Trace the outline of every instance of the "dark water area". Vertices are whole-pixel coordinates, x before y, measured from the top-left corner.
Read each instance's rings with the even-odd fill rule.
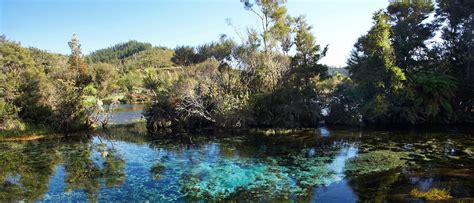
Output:
[[[316,202],[352,202],[370,200],[374,202],[419,201],[408,195],[413,188],[424,191],[434,188],[446,189],[455,200],[472,201],[474,196],[474,138],[472,129],[463,128],[429,131],[424,130],[398,131],[368,130],[324,127],[303,132],[280,135],[270,135],[251,133],[216,133],[204,135],[180,135],[169,139],[148,137],[143,123],[124,126],[117,126],[107,131],[90,134],[78,135],[71,138],[30,141],[0,142],[0,202],[20,200],[45,202],[120,201],[181,202],[207,200],[291,201]],[[401,167],[386,171],[359,176],[348,175],[345,170],[348,159],[378,150],[407,153],[405,164]]]

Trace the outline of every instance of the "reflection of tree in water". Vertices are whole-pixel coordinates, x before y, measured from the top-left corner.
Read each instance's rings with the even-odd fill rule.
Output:
[[[99,178],[100,180],[101,172],[99,166],[91,159],[93,148],[92,144],[86,143],[78,143],[68,146],[64,151],[64,162],[66,173],[66,191],[70,191],[78,189],[84,189],[90,200],[95,200],[100,187]]]
[[[80,189],[84,190],[91,201],[97,200],[97,195],[101,186],[100,183],[100,179],[103,179],[106,187],[116,187],[122,185],[125,180],[125,161],[117,151],[115,148],[114,143],[108,139],[105,141],[99,137],[97,137],[101,143],[94,143],[90,141],[83,143],[82,142],[69,145],[64,151],[64,163],[66,171],[66,181],[67,185],[66,190],[69,191]],[[92,159],[94,153],[99,153],[101,157],[96,157],[103,160],[103,166],[101,167],[98,162],[94,162]],[[108,135],[104,138],[111,138],[111,135]],[[109,145],[105,144],[110,141]]]
[[[115,148],[109,148],[104,160],[103,178],[104,178],[105,183],[106,187],[115,187],[119,186],[123,184],[125,180],[125,170],[124,172],[125,165],[125,161],[117,152]]]
[[[97,137],[101,144],[96,144],[96,149],[99,151],[104,162],[103,166],[102,177],[104,178],[105,186],[110,188],[111,187],[115,187],[119,186],[123,184],[125,180],[125,161],[121,155],[117,150],[114,142],[115,138],[115,134],[109,132]],[[109,146],[105,143],[110,142]]]
[[[0,202],[13,202],[22,200],[31,201],[41,198],[48,189],[48,185],[51,175],[53,174],[57,164],[61,162],[61,157],[59,152],[57,143],[51,142],[41,142],[32,142],[0,143],[0,147],[2,150],[0,153]]]
[[[390,171],[357,177],[350,179],[349,184],[355,193],[358,195],[359,201],[364,202],[368,201],[373,202],[384,202],[389,194],[394,183],[398,181],[400,174],[400,172],[396,170],[392,170]]]

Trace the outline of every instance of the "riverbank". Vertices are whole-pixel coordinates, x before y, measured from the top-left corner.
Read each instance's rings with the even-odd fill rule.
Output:
[[[185,132],[167,132],[165,128],[161,134],[151,135],[147,133],[146,124],[145,120],[136,118],[134,119],[125,119],[120,117],[121,122],[116,124],[112,123],[106,128],[100,128],[75,132],[69,135],[70,136],[108,132],[123,131],[127,129],[137,129],[141,135],[145,135],[150,137],[173,138],[177,138],[181,135],[206,136],[217,134],[221,134],[239,136],[243,134],[252,134],[264,136],[286,136],[290,137],[294,136],[311,134],[325,137],[330,135],[330,131],[335,130],[349,129],[357,131],[389,131],[403,133],[416,133],[443,132],[450,133],[454,132],[461,133],[469,133],[472,129],[472,125],[423,125],[403,126],[399,125],[393,126],[362,126],[332,125],[323,125],[313,128],[208,128],[195,131]],[[64,135],[53,130],[42,127],[31,127],[24,130],[0,130],[0,141],[25,141],[43,139],[63,138]]]

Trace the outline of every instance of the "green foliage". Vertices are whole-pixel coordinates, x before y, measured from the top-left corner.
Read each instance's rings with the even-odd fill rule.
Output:
[[[355,49],[352,53],[351,57],[348,62],[350,66],[349,70],[353,81],[356,82],[362,97],[365,99],[373,98],[377,95],[389,91],[394,93],[403,87],[403,81],[407,79],[400,68],[396,66],[394,59],[395,57],[390,41],[390,28],[388,22],[388,16],[382,12],[379,12],[374,15],[374,24],[370,31],[364,36],[359,39],[355,46]]]
[[[141,71],[137,70],[133,70],[135,71],[131,71],[121,76],[119,80],[117,81],[117,85],[123,90],[127,92],[129,92],[138,91],[140,86],[142,83]]]
[[[396,64],[405,71],[406,74],[410,74],[411,72],[416,71],[423,62],[420,58],[423,58],[428,49],[425,42],[434,36],[435,25],[425,22],[434,9],[433,1],[417,0],[405,0],[392,3],[387,7],[387,12],[390,17],[391,29],[391,39],[396,57]]]
[[[326,78],[327,72],[327,67],[318,63],[319,59],[325,55],[327,48],[321,51],[320,46],[316,44],[314,36],[310,32],[311,27],[307,25],[306,21],[302,16],[294,20],[297,24],[295,40],[296,54],[291,59],[291,63],[287,65],[285,56],[275,55],[280,58],[280,63],[273,58],[265,57],[270,54],[262,54],[264,59],[257,59],[263,62],[268,58],[268,64],[257,65],[256,74],[256,86],[261,88],[266,87],[265,89],[255,90],[261,94],[256,95],[253,109],[256,122],[254,126],[295,127],[316,127],[321,119],[322,102],[330,93],[325,91],[322,80]]]
[[[228,38],[227,39],[225,35],[222,35],[219,42],[214,42],[197,47],[197,52],[199,56],[198,57],[202,59],[210,59],[212,58],[220,62],[221,66],[231,67],[229,63],[232,61],[233,52],[234,52],[237,45],[236,44],[233,40]]]
[[[318,62],[321,58],[325,56],[327,51],[327,45],[322,51],[320,45],[316,44],[315,38],[311,33],[312,27],[308,25],[304,17],[298,17],[296,20],[296,25],[297,23],[295,42],[296,50],[296,54],[292,58],[292,65],[294,69],[297,69],[297,71],[304,72],[300,77],[303,77],[307,85],[309,79],[315,75],[319,75],[323,78],[327,75],[327,67],[319,65]]]
[[[458,1],[438,0],[437,2],[438,7],[436,11],[437,21],[441,26],[443,43],[440,46],[438,53],[442,58],[442,64],[448,66],[447,71],[448,74],[456,78],[458,82],[457,89],[457,93],[454,98],[455,102],[453,106],[458,113],[468,120],[472,120],[474,117],[473,108],[474,110],[474,69],[472,65],[473,58],[472,53],[474,44],[472,32],[474,23],[474,19],[471,14],[474,13],[474,3],[471,1]]]
[[[29,47],[30,56],[32,57],[36,65],[36,67],[40,69],[40,70],[44,70],[44,72],[48,77],[55,78],[66,77],[64,76],[69,74],[66,70],[68,60],[67,56],[59,54],[52,53],[38,49],[33,47]]]
[[[127,42],[118,44],[108,48],[98,50],[90,54],[87,58],[90,62],[94,63],[101,62],[118,62],[132,56],[137,54],[143,51],[148,50],[152,48],[152,44],[140,42],[133,40]]]
[[[356,44],[351,56],[348,62],[351,78],[355,85],[356,94],[362,102],[360,110],[364,120],[370,122],[385,122],[389,117],[392,98],[396,98],[397,96],[404,87],[404,82],[406,79],[405,73],[396,64],[394,50],[390,41],[390,27],[388,23],[388,16],[380,10],[374,16],[374,25],[368,33],[360,38]]]
[[[56,121],[58,124],[58,129],[64,132],[70,132],[80,130],[88,127],[85,124],[86,120],[86,116],[85,111],[83,107],[82,96],[82,92],[76,85],[73,81],[68,81],[58,80],[56,84],[57,88],[58,99],[57,103],[56,112]]]
[[[46,125],[50,124],[53,120],[53,115],[54,101],[57,99],[55,89],[53,84],[47,77],[45,73],[41,70],[37,68],[28,68],[21,76],[21,82],[20,89],[22,93],[16,100],[16,105],[21,108],[19,115],[22,119],[36,125]]]
[[[405,153],[400,152],[384,151],[373,151],[366,153],[362,154],[347,161],[345,168],[347,174],[357,176],[386,171],[398,168],[404,166],[405,162],[402,158],[405,158]]]
[[[79,42],[75,34],[69,43],[71,54],[68,60],[64,56],[52,54],[33,48],[27,49],[23,48],[18,44],[2,39],[1,49],[2,59],[2,71],[0,77],[2,81],[0,107],[2,125],[1,130],[27,130],[25,123],[32,127],[40,126],[64,132],[68,132],[87,129],[92,125],[89,118],[93,114],[90,109],[97,104],[97,96],[102,96],[112,89],[111,84],[115,79],[113,74],[116,70],[106,64],[98,64],[93,66],[92,75],[88,65],[83,59]],[[99,87],[99,93],[95,86]]]
[[[145,114],[150,132],[157,132],[160,128],[169,127],[175,129],[188,129],[190,130],[208,126],[242,126],[246,116],[240,116],[241,110],[247,106],[248,98],[245,94],[245,90],[240,83],[238,71],[229,69],[219,71],[220,63],[212,59],[183,69],[161,70],[155,73],[152,68],[147,70],[147,76],[145,79],[146,88],[152,92],[154,96],[154,104],[150,106]]]
[[[203,61],[196,52],[194,48],[189,46],[182,46],[175,48],[175,52],[174,55],[171,60],[176,64],[182,66],[189,66]]]
[[[46,52],[35,48],[24,48],[4,37],[0,37],[0,129],[25,129],[25,123],[34,125],[59,124],[54,129],[83,129],[94,125],[90,115],[103,110],[102,102],[113,103],[119,100],[124,103],[152,102],[146,114],[150,120],[148,125],[154,133],[158,128],[169,127],[184,129],[196,129],[208,127],[240,127],[249,126],[262,127],[315,127],[322,121],[339,124],[388,123],[451,123],[472,121],[474,117],[474,68],[471,69],[473,4],[468,1],[452,1],[438,0],[434,20],[429,17],[435,9],[432,1],[416,0],[391,2],[385,11],[375,12],[373,19],[374,23],[369,31],[358,39],[348,61],[349,78],[340,75],[328,76],[328,67],[318,62],[325,55],[329,46],[322,48],[315,40],[312,29],[303,16],[295,17],[289,15],[284,0],[242,0],[244,7],[258,19],[258,28],[249,28],[242,33],[235,29],[242,42],[241,44],[223,34],[218,41],[194,47],[181,45],[174,50],[136,41],[130,41],[95,51],[84,59],[78,39],[74,35],[69,44],[72,53],[68,56]],[[441,27],[441,40],[433,40],[435,31]]]
[[[125,59],[124,64],[126,70],[141,69],[150,67],[157,68],[162,68],[171,67],[175,65],[171,59],[174,55],[174,51],[172,49],[157,47],[145,50]]]
[[[75,73],[75,77],[74,80],[77,86],[81,89],[86,86],[91,82],[91,78],[88,65],[83,58],[81,48],[81,46],[75,34],[74,34],[70,42],[68,42],[69,46],[71,50],[71,54],[69,57],[68,63],[69,67],[69,71]]]
[[[345,102],[357,107],[358,112],[366,123],[444,123],[464,121],[468,120],[472,117],[473,101],[471,73],[467,46],[472,43],[466,32],[472,20],[467,13],[472,13],[473,7],[472,3],[452,1],[439,1],[435,20],[429,21],[429,16],[434,9],[432,1],[399,1],[391,3],[388,7],[386,13],[380,12],[374,16],[375,24],[368,34],[360,38],[348,62],[352,81],[356,84],[341,96],[350,100]],[[441,26],[443,43],[431,42],[434,46],[428,47],[429,42],[434,36],[434,30]]]
[[[0,120],[1,126],[0,130],[13,130],[11,129],[18,130],[24,130],[26,126],[25,126],[24,122],[21,121],[18,116],[18,112],[21,110],[18,107],[10,103],[3,101],[0,100],[0,116],[1,116]]]
[[[11,129],[23,129],[25,126],[21,120],[20,122],[18,113],[21,111],[21,107],[16,106],[15,102],[21,94],[21,74],[28,69],[32,68],[34,66],[34,62],[27,49],[23,48],[17,43],[1,38],[0,41],[0,129],[10,130]]]
[[[263,43],[263,51],[266,53],[271,52],[274,47],[279,43],[283,45],[284,48],[287,44],[288,36],[291,30],[287,20],[287,10],[285,6],[284,7],[285,0],[256,0],[253,4],[248,0],[242,0],[245,9],[253,12],[258,18],[263,32],[259,34]],[[257,8],[254,7],[255,4]]]
[[[57,93],[58,97],[55,112],[55,117],[57,125],[57,129],[66,133],[91,128],[93,124],[89,119],[93,112],[89,110],[92,105],[93,96],[97,95],[97,91],[91,82],[93,78],[90,74],[88,65],[83,59],[79,42],[74,34],[69,44],[72,53],[69,57],[69,70],[76,76],[71,79],[58,79],[56,82]]]
[[[449,117],[453,112],[453,108],[451,105],[451,100],[455,94],[456,83],[454,78],[447,75],[439,75],[431,73],[425,73],[421,72],[414,76],[414,84],[417,94],[415,101],[420,107],[425,108],[423,112],[425,113],[427,117],[436,117],[441,114],[445,119],[449,119]]]
[[[106,95],[111,93],[117,90],[119,87],[116,83],[117,79],[118,81],[119,75],[116,66],[112,65],[113,64],[101,63],[98,63],[91,65],[90,70],[91,68],[91,73],[92,81],[95,87],[97,87],[98,95],[102,96],[100,97],[105,97]]]

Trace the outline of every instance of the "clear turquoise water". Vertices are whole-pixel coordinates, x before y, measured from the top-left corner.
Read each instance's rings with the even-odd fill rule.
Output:
[[[351,129],[327,128],[283,135],[265,135],[250,133],[217,133],[202,135],[189,135],[177,136],[172,139],[154,138],[145,135],[143,124],[125,127],[117,127],[106,132],[75,136],[67,139],[20,142],[0,142],[0,202],[21,200],[46,202],[121,201],[180,202],[206,200],[306,201],[319,202],[354,202],[360,200],[375,200],[403,201],[411,200],[408,194],[413,187],[425,190],[435,187],[448,189],[453,197],[463,201],[474,197],[473,153],[474,139],[472,131],[463,129],[438,130],[425,132],[413,131],[379,131]],[[403,151],[410,154],[405,167],[362,177],[352,177],[345,174],[344,168],[348,159],[373,150]]]

